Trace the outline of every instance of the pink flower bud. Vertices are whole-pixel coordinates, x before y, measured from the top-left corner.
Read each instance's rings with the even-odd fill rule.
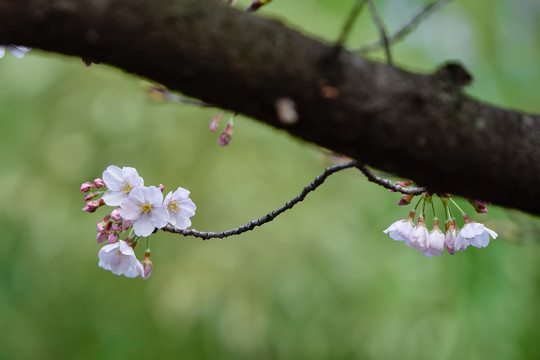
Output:
[[[104,232],[108,232],[108,230],[107,228],[110,223],[107,221],[103,221],[103,220],[97,223],[97,232],[99,233]]]
[[[143,259],[142,263],[144,272],[143,273],[142,278],[145,280],[149,278],[151,274],[153,267],[152,261],[150,259],[150,252],[148,249],[145,253],[144,259]]]
[[[398,206],[401,206],[410,204],[411,200],[413,199],[414,195],[410,194],[407,194],[403,196],[399,199]]]
[[[108,241],[109,243],[113,243],[117,241],[118,239],[118,234],[114,232],[113,232],[108,235]]]
[[[226,146],[230,143],[233,133],[233,125],[230,123],[228,123],[226,128],[220,135],[220,136],[218,140],[220,145],[222,146]]]
[[[120,207],[116,207],[111,213],[111,217],[114,221],[118,221],[122,220],[122,219],[120,215]]]
[[[124,232],[133,226],[133,222],[135,221],[129,220],[123,220],[122,223],[122,231]]]
[[[111,229],[111,231],[118,232],[118,231],[122,231],[122,227],[121,224],[115,223],[116,224],[112,224]]]
[[[108,233],[102,232],[104,233],[98,233],[96,239],[98,243],[100,243],[106,240],[108,236]]]
[[[477,213],[486,213],[488,212],[486,206],[492,204],[489,202],[487,202],[479,200],[468,200],[468,201],[474,208]]]
[[[223,112],[219,112],[215,117],[210,120],[210,123],[209,128],[212,132],[216,130],[217,128],[218,127],[223,115]]]
[[[164,185],[163,184],[159,184],[159,186],[158,187],[161,192],[165,191],[164,190]]]
[[[80,191],[84,192],[88,192],[89,191],[93,188],[95,187],[95,185],[89,182],[86,182],[82,184],[80,188]]]
[[[103,182],[105,181],[100,178],[95,178],[93,182],[96,187],[98,188],[102,188],[106,187],[105,183]]]
[[[99,195],[99,193],[97,192],[94,192],[87,194],[84,198],[85,201],[88,201]]]
[[[82,210],[87,212],[92,213],[96,211],[99,207],[104,205],[104,203],[102,199],[97,199],[99,200],[91,201],[87,202],[87,203],[83,208]]]

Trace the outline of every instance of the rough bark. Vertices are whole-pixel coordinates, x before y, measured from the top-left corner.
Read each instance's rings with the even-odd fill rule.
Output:
[[[368,60],[301,34],[276,21],[237,11],[215,0],[0,0],[0,43],[25,45],[105,63],[156,81],[185,94],[249,116],[284,130],[297,137],[346,155],[377,168],[411,179],[435,192],[447,192],[540,214],[540,116],[499,108],[474,99],[462,92],[466,77],[459,66],[447,66],[431,74],[417,74]],[[292,99],[299,119],[294,123],[279,120],[275,105],[282,98]]]

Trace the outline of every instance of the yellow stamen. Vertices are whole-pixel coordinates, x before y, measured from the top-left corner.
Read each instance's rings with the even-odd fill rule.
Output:
[[[128,194],[132,189],[132,187],[130,183],[126,181],[124,181],[122,186],[121,189],[124,193]]]
[[[140,208],[142,214],[145,214],[151,211],[152,207],[152,205],[147,203],[145,204],[139,204],[139,208]]]
[[[180,209],[179,205],[177,201],[173,201],[175,202],[170,202],[168,206],[170,210],[176,213],[177,213],[181,210]]]

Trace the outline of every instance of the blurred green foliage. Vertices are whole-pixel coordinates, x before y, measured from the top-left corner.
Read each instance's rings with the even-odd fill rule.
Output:
[[[456,255],[428,259],[381,233],[393,221],[407,216],[409,209],[395,206],[399,197],[368,182],[352,169],[328,178],[327,183],[293,210],[269,224],[238,237],[206,241],[160,233],[151,237],[154,272],[149,280],[120,278],[97,267],[96,221],[106,213],[84,214],[80,183],[100,176],[108,164],[136,167],[147,185],[163,183],[168,190],[180,185],[190,190],[199,210],[193,220],[196,229],[216,231],[238,226],[285,203],[329,163],[322,150],[246,118],[237,118],[232,144],[224,149],[217,145],[217,134],[208,132],[208,122],[217,111],[149,100],[142,80],[101,64],[86,69],[81,60],[34,50],[20,61],[7,54],[0,62],[0,204],[1,251],[0,274],[0,359],[132,359],[155,358],[222,359],[530,359],[540,357],[538,326],[540,315],[539,220],[515,212],[491,207],[490,214],[474,218],[501,233],[485,250],[472,248]],[[505,106],[539,112],[537,87],[540,82],[540,4],[533,0],[499,2],[459,0],[443,8],[394,49],[394,59],[409,70],[430,71],[445,60],[460,59],[476,78],[469,92],[479,98]],[[272,1],[260,14],[279,18],[294,27],[329,42],[335,39],[352,1]],[[390,0],[377,2],[390,31],[395,31],[428,1]],[[348,42],[353,48],[378,37],[374,26],[364,11]]]

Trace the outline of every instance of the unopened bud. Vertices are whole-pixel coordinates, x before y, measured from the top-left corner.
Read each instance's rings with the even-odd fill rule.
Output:
[[[218,140],[220,145],[222,146],[226,146],[230,143],[233,133],[233,125],[230,123],[228,123],[226,128],[220,135],[220,136]]]
[[[216,130],[220,123],[223,115],[223,112],[219,112],[215,117],[210,120],[210,123],[209,128],[212,132]]]
[[[102,232],[103,233],[98,233],[96,239],[98,243],[100,243],[104,241],[108,238],[108,233]]]
[[[490,202],[487,202],[479,200],[468,200],[468,201],[474,208],[477,213],[488,213],[486,205],[490,205]]]
[[[95,187],[95,185],[89,182],[86,182],[82,184],[80,188],[80,191],[84,192],[88,192],[89,191],[93,188]]]
[[[163,194],[164,189],[164,185],[163,184],[159,184],[158,189],[159,187],[159,189]]]
[[[407,194],[403,196],[399,199],[398,206],[409,205],[412,200],[414,196],[413,194]]]
[[[85,201],[88,201],[99,195],[99,193],[97,192],[94,192],[87,194],[84,198]]]
[[[150,250],[146,250],[144,258],[142,262],[144,272],[143,273],[142,278],[145,280],[149,278],[151,274],[153,267],[152,261],[150,259]]]
[[[111,232],[108,236],[108,241],[109,243],[113,243],[117,241],[118,239],[118,234],[114,232]]]
[[[122,220],[121,216],[120,215],[120,207],[117,207],[112,211],[110,215],[111,217],[114,221],[118,221]]]
[[[102,188],[106,187],[105,183],[103,182],[105,181],[100,178],[95,178],[93,182],[96,187],[98,188]]]
[[[92,213],[96,211],[99,207],[104,205],[104,201],[101,199],[97,199],[99,200],[91,201],[87,202],[87,203],[83,208],[82,210],[87,212]]]

